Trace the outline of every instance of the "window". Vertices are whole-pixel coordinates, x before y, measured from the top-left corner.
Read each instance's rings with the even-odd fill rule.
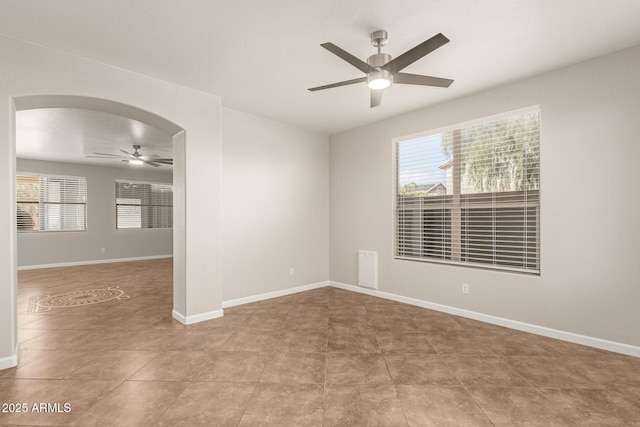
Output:
[[[395,142],[396,160],[395,229],[395,258],[458,264],[539,274],[540,206],[539,190],[540,184],[539,109],[535,108],[464,124]]]
[[[172,185],[159,183],[152,183],[125,181],[117,180],[116,185],[116,229],[145,229],[172,228],[173,217],[172,206],[173,195],[172,190]]]
[[[17,173],[16,178],[17,226],[18,232],[43,231],[86,231],[86,210],[87,186],[85,177],[76,177]]]

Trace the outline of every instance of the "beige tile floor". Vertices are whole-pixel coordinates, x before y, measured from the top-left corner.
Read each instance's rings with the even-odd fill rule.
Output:
[[[0,371],[0,403],[70,403],[70,413],[0,413],[0,424],[8,425],[145,426],[237,425],[314,426],[354,425],[475,426],[551,425],[600,426],[640,425],[640,359],[588,348],[334,288],[324,288],[228,309],[223,318],[185,327],[172,319],[171,261],[165,260],[28,271],[19,273],[19,333],[21,351],[19,367]],[[29,298],[83,289],[93,289],[119,285],[131,298],[78,307],[29,314]]]

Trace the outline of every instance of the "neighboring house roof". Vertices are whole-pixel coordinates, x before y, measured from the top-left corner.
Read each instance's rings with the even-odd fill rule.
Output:
[[[429,192],[434,191],[441,188],[441,189],[446,190],[446,188],[442,183],[438,182],[439,183],[433,183],[417,185],[415,191],[423,191],[428,193]]]

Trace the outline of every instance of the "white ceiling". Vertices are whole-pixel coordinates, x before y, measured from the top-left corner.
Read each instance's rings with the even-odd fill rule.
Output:
[[[224,106],[290,123],[326,134],[334,133],[389,117],[635,45],[640,44],[640,0],[481,0],[235,0],[104,0],[100,1],[70,0],[0,0],[0,34],[35,43],[222,96]],[[364,60],[375,51],[368,38],[371,31],[383,28],[389,32],[389,43],[383,50],[395,57],[441,31],[452,41],[410,66],[404,71],[456,79],[449,89],[398,85],[386,90],[381,107],[370,109],[368,89],[362,84],[311,93],[306,88],[363,76],[361,72],[319,46],[323,42],[330,41]]]
[[[116,115],[89,110],[65,108],[48,108],[22,111],[16,112],[16,156],[19,158],[102,165],[116,167],[137,167],[124,162],[119,158],[98,159],[85,157],[99,153],[104,153],[125,156],[120,150],[132,153],[134,144],[141,146],[139,153],[144,156],[157,155],[164,158],[172,158],[172,137],[156,128],[135,120]],[[147,169],[155,169],[168,172],[173,169],[171,165],[162,165],[158,167],[143,166]]]

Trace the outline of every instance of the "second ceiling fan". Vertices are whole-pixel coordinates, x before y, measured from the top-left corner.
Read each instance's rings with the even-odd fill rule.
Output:
[[[145,156],[139,153],[141,146],[134,143],[133,148],[133,153],[120,149],[119,151],[123,153],[124,155],[106,153],[93,152],[93,154],[85,157],[90,158],[122,159],[122,161],[133,165],[141,165],[146,164],[151,166],[158,167],[162,164],[169,165],[173,165],[173,158],[162,158],[154,154]]]
[[[387,44],[387,32],[382,29],[371,34],[371,44],[378,49],[378,53],[371,55],[365,62],[330,42],[321,44],[322,47],[328,50],[368,75],[359,78],[307,89],[313,91],[366,82],[371,91],[371,107],[379,106],[382,99],[383,91],[394,83],[441,87],[449,87],[454,80],[443,78],[405,73],[400,72],[405,68],[431,52],[448,43],[449,39],[440,33],[418,45],[394,59],[389,54],[381,52],[381,47]]]

